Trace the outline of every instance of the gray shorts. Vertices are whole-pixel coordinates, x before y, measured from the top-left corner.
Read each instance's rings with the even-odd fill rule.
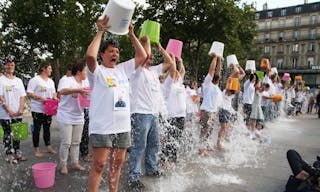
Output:
[[[111,148],[126,148],[130,147],[131,143],[131,133],[129,132],[124,132],[126,133],[110,134],[105,135],[99,134],[91,134],[89,138],[90,145],[95,148],[102,148],[106,147]]]

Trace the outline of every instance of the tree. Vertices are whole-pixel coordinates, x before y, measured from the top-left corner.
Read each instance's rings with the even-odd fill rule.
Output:
[[[137,19],[137,23],[141,24],[146,19],[157,21],[161,23],[161,43],[165,45],[170,38],[178,39],[184,42],[183,53],[184,62],[190,75],[189,79],[194,79],[201,80],[207,73],[211,58],[207,55],[213,41],[220,41],[225,43],[225,51],[224,55],[232,54],[236,54],[239,59],[243,63],[252,52],[253,42],[256,24],[254,18],[255,14],[251,6],[244,4],[242,8],[237,6],[238,0],[187,0],[183,1],[171,0],[150,0],[146,2],[150,5],[147,9],[143,10],[141,15]]]

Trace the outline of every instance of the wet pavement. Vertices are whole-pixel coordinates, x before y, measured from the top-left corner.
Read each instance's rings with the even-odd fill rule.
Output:
[[[290,174],[290,169],[286,159],[286,150],[294,148],[301,154],[303,158],[309,162],[314,162],[316,155],[320,155],[320,128],[319,124],[320,120],[314,115],[305,115],[291,119],[283,118],[271,123],[267,123],[266,127],[263,133],[266,136],[270,136],[271,140],[270,144],[264,142],[254,141],[250,140],[243,130],[236,133],[226,145],[227,150],[220,152],[214,152],[213,156],[205,157],[201,157],[196,153],[197,149],[189,145],[186,154],[180,156],[179,161],[175,167],[164,172],[165,175],[159,178],[141,177],[146,186],[146,191],[155,192],[205,192],[209,191],[220,192],[280,192],[284,191],[285,184]],[[44,141],[40,139],[40,148],[43,152],[44,156],[40,158],[34,157],[31,134],[28,139],[21,142],[21,149],[28,160],[15,165],[8,164],[4,159],[4,148],[2,142],[0,145],[1,152],[0,161],[0,181],[1,191],[17,192],[22,191],[35,192],[39,191],[50,192],[71,191],[69,192],[87,191],[87,180],[90,164],[80,161],[88,170],[80,172],[69,169],[69,174],[65,176],[56,171],[55,185],[48,189],[39,189],[35,187],[31,167],[33,164],[41,162],[54,162],[58,163],[58,154],[53,155],[45,153]],[[52,145],[54,149],[58,151],[59,142],[58,133],[58,129],[54,122],[51,131]],[[127,162],[122,170],[120,191],[131,191],[126,186]],[[100,191],[108,191],[106,178],[107,170],[105,170],[100,189]],[[31,118],[30,115],[26,115],[24,121],[30,122]],[[194,126],[190,129],[199,130],[198,126]],[[217,129],[213,132],[216,136]]]

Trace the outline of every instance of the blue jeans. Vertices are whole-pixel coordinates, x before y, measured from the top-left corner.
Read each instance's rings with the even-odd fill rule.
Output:
[[[130,147],[129,170],[129,178],[128,176],[129,181],[136,181],[140,179],[141,175],[141,163],[143,154],[145,151],[145,170],[146,174],[154,173],[157,169],[157,157],[159,149],[159,126],[158,117],[154,115],[150,114],[138,114],[136,113],[131,115],[132,131],[132,146]]]

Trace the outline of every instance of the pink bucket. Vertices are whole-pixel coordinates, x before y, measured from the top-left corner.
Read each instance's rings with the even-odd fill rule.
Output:
[[[174,39],[170,39],[167,45],[166,50],[166,51],[174,54],[176,58],[176,59],[180,60],[181,59],[181,55],[183,46],[183,42],[179,40]]]
[[[33,177],[34,175],[35,186],[38,188],[48,188],[53,186],[55,182],[55,176],[56,168],[57,164],[55,163],[45,162],[47,163],[38,163],[33,165],[32,167]]]
[[[283,77],[282,75],[282,80],[286,81],[290,79],[290,74],[288,73],[284,73]]]
[[[79,102],[81,107],[89,107],[90,105],[90,101],[87,95],[79,94],[78,99],[79,97]],[[91,88],[90,87],[87,87],[83,89],[87,91],[90,93],[91,92]]]
[[[56,115],[58,107],[58,105],[59,101],[57,100],[51,99],[47,99],[44,103],[44,111],[46,115]]]

